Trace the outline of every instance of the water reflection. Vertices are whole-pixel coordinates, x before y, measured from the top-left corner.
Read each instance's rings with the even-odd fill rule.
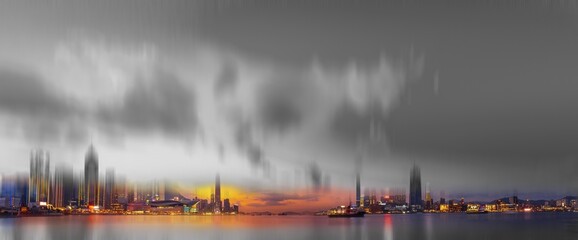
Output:
[[[386,215],[384,215],[384,240],[393,240],[393,233],[392,220],[392,216],[388,214]]]
[[[195,216],[75,216],[53,217],[33,217],[13,219],[0,219],[0,239],[47,239],[51,240],[72,239],[181,239],[191,237],[198,239],[347,239],[499,239],[507,238],[516,239],[578,239],[578,213],[537,213],[535,214],[492,214],[482,215],[446,214],[380,215],[369,215],[364,218],[348,219],[331,219],[326,217],[306,216],[215,216],[211,217]]]

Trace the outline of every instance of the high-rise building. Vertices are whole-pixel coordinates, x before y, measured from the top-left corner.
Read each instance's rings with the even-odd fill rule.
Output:
[[[359,170],[357,171],[356,172],[356,199],[355,203],[357,207],[361,206],[361,193],[360,178],[360,174]]]
[[[225,213],[229,213],[231,212],[231,208],[229,199],[227,198],[228,199],[224,199],[223,208],[223,212]]]
[[[446,204],[446,198],[445,198],[446,196],[445,191],[441,191],[440,194],[440,204]]]
[[[73,200],[74,196],[74,188],[73,175],[72,168],[63,164],[58,164],[55,168],[54,178],[53,205],[59,208],[69,206]]]
[[[11,208],[17,208],[21,206],[25,205],[28,199],[28,186],[29,176],[26,174],[16,174],[11,176],[3,175],[1,176],[0,191],[0,207]]]
[[[85,189],[84,184],[84,179],[82,171],[80,171],[73,174],[73,189],[74,187],[73,195],[71,203],[71,206],[79,207],[85,205],[85,201],[84,199],[85,195],[84,193]]]
[[[153,197],[155,201],[160,201],[174,198],[173,194],[168,194],[172,196],[168,196],[170,197],[166,198],[166,188],[165,181],[163,180],[157,180],[153,181]],[[172,187],[169,187],[169,191],[170,189]]]
[[[425,204],[425,208],[426,210],[430,210],[433,209],[433,199],[431,195],[431,191],[429,182],[427,182],[426,185],[426,189]]]
[[[35,150],[31,151],[30,160],[29,191],[28,198],[27,202],[29,206],[38,205],[42,202],[48,202],[50,197],[50,157],[49,152],[41,150]]]
[[[220,183],[220,175],[217,173],[215,181],[215,185],[214,208],[215,213],[219,213],[222,212],[221,192]]]
[[[121,175],[122,176],[115,176],[115,183],[118,203],[124,206],[124,205],[128,204],[129,200],[127,184],[126,179],[126,177]]]
[[[98,199],[99,201],[99,169],[98,156],[96,151],[93,145],[91,144],[85,156],[84,177],[84,186],[85,190],[84,192],[85,196],[84,199],[86,204],[90,206],[98,206],[99,204]]]
[[[422,199],[421,178],[421,175],[420,168],[416,165],[414,164],[410,172],[410,207],[412,211],[421,211],[423,202]]]
[[[117,189],[115,183],[115,174],[114,169],[110,168],[109,167],[106,171],[105,176],[104,196],[103,207],[106,209],[111,209],[111,205],[115,203],[118,203],[118,196],[116,191]]]
[[[392,204],[399,206],[406,205],[407,203],[406,193],[406,189],[404,188],[393,188],[388,191],[388,195],[390,200]]]

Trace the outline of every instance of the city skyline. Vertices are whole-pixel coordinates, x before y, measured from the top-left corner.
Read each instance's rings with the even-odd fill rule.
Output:
[[[376,206],[386,206],[390,210],[397,206],[403,206],[413,212],[430,211],[439,208],[446,203],[446,195],[442,190],[437,197],[432,194],[429,182],[422,189],[421,168],[414,163],[409,172],[409,182],[407,188],[377,188],[364,187],[364,194],[361,195],[361,175],[358,171],[355,183],[351,187],[343,186],[337,193],[329,189],[324,189],[320,192],[312,193],[302,199],[297,192],[294,200],[305,200],[300,202],[282,202],[288,195],[280,195],[278,191],[269,196],[248,193],[234,185],[229,185],[225,191],[225,199],[221,200],[221,181],[220,173],[216,173],[213,187],[206,191],[207,186],[197,187],[194,192],[167,178],[151,181],[127,180],[123,175],[117,176],[113,167],[108,167],[105,172],[99,175],[98,154],[92,142],[86,152],[84,160],[85,168],[76,179],[71,167],[60,163],[51,168],[50,163],[50,151],[38,149],[30,151],[30,170],[26,188],[18,187],[23,185],[17,179],[18,174],[0,176],[0,196],[3,205],[37,207],[46,204],[59,208],[71,207],[76,208],[99,209],[103,211],[118,209],[135,209],[134,204],[151,204],[157,201],[183,201],[192,201],[190,207],[195,209],[195,213],[208,212],[216,214],[229,213],[234,209],[238,213],[239,206],[246,207],[251,212],[317,212],[335,205],[345,204],[344,195],[349,194],[349,204],[359,207],[365,207],[370,213]],[[503,195],[489,200],[477,199],[464,199],[464,195],[455,195],[447,200],[451,204],[459,201],[463,207],[467,203],[492,203],[505,199],[506,203],[539,202],[546,205],[550,202],[558,206],[560,199],[576,199],[576,196],[554,196],[542,199],[519,198],[518,191],[510,195]],[[352,202],[351,195],[352,190],[356,191],[355,202]],[[280,199],[269,202],[268,198],[275,199],[274,195]],[[326,198],[334,198],[329,203]],[[232,206],[231,199],[236,202]],[[114,179],[123,179],[118,182]]]

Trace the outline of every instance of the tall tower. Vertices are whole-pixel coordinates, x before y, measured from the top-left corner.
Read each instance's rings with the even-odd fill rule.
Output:
[[[93,145],[91,144],[85,156],[84,180],[85,192],[85,196],[84,201],[85,199],[87,205],[99,206],[99,198],[98,194],[99,186],[99,175],[98,156],[96,151]]]
[[[220,183],[220,175],[217,173],[215,181],[215,207],[214,211],[219,213],[222,212],[221,192]]]
[[[356,171],[356,201],[355,203],[357,207],[361,206],[361,195],[360,178],[360,172],[358,171]]]
[[[410,172],[410,206],[411,210],[416,211],[420,211],[422,208],[422,203],[423,205],[422,198],[421,178],[421,174],[420,169],[414,162],[414,164]]]

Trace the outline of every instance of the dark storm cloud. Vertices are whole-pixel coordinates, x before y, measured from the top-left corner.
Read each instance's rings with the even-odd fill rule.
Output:
[[[153,72],[152,76],[136,80],[134,85],[125,96],[123,102],[116,106],[105,106],[101,107],[97,114],[101,126],[110,133],[160,133],[165,135],[182,139],[190,140],[193,136],[198,126],[196,111],[195,92],[187,86],[178,78],[173,73],[158,69]]]
[[[58,96],[49,90],[41,78],[27,71],[14,69],[0,68],[0,106],[6,111],[16,114],[27,115],[33,117],[37,117],[41,119],[46,117],[53,118],[61,118],[75,111],[74,107],[63,99],[62,96]]]
[[[157,133],[170,137],[189,140],[193,137],[198,126],[196,115],[194,93],[172,74],[165,71],[156,71],[152,79],[140,79],[136,81],[134,86],[128,91],[121,104],[99,106],[98,112],[91,112],[90,108],[82,106],[79,102],[64,97],[59,91],[57,86],[49,85],[46,80],[28,71],[21,69],[3,67],[0,71],[0,114],[12,121],[25,137],[33,142],[40,143],[48,140],[55,141],[63,140],[69,143],[76,144],[88,140],[88,132],[93,124],[105,130],[105,134],[116,137],[120,135],[131,133],[143,134],[150,133]]]
[[[360,143],[361,140],[365,141],[372,140],[377,141],[378,135],[384,135],[383,131],[377,127],[386,120],[386,113],[377,104],[373,104],[365,111],[359,110],[347,103],[343,103],[338,108],[334,114],[329,125],[332,136],[337,142],[351,146],[355,146]]]
[[[239,80],[238,71],[237,67],[232,62],[224,63],[221,69],[221,72],[219,73],[214,86],[216,96],[221,96],[235,90]]]
[[[61,95],[55,94],[55,87],[47,85],[40,77],[29,70],[11,67],[2,67],[0,70],[0,113],[6,117],[13,120],[15,127],[21,131],[24,137],[35,143],[46,141],[64,140],[68,142],[73,143],[86,139],[87,133],[83,125],[79,120],[85,118],[86,112],[77,105],[66,99]]]
[[[241,152],[248,160],[252,167],[260,169],[265,173],[269,172],[270,164],[266,157],[264,150],[258,142],[256,141],[253,126],[251,123],[242,120],[237,117],[232,119],[237,119],[234,125],[234,142],[236,146]]]
[[[307,91],[306,83],[299,79],[292,79],[293,76],[276,76],[273,78],[278,78],[264,84],[259,92],[260,94],[257,104],[259,108],[259,117],[266,129],[279,132],[283,132],[298,125],[303,121],[304,115],[304,111],[302,101],[306,101]]]

